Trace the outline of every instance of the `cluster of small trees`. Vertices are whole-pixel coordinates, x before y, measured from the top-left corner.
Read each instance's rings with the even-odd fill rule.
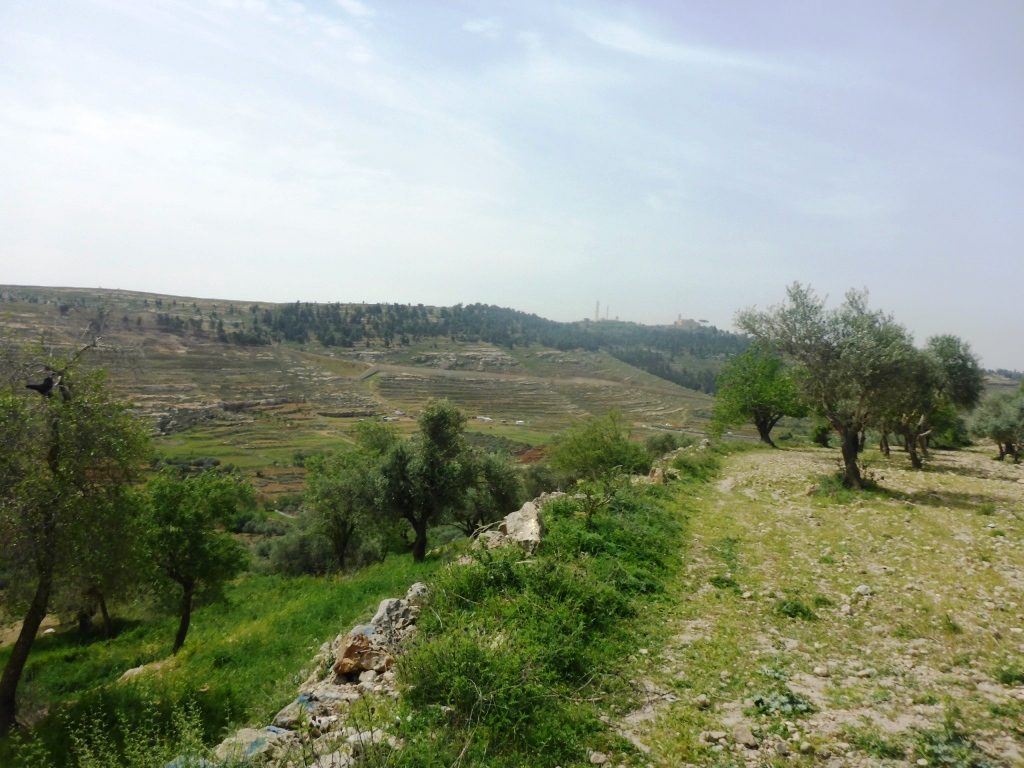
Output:
[[[984,400],[975,415],[971,429],[977,436],[986,438],[995,442],[998,448],[998,459],[1009,458],[1015,462],[1020,461],[1021,453],[1024,449],[1024,383],[1017,393],[999,393]]]
[[[363,422],[357,431],[357,446],[346,451],[309,460],[305,502],[313,534],[327,540],[337,568],[344,569],[353,550],[369,548],[382,553],[388,548],[382,539],[394,534],[395,523],[407,525],[412,535],[411,551],[416,562],[425,559],[428,529],[443,522],[452,523],[469,535],[518,507],[524,496],[523,478],[509,458],[500,454],[487,454],[471,449],[463,435],[466,418],[453,404],[444,400],[430,403],[419,417],[418,432],[409,439],[402,439],[395,430],[380,422]]]
[[[826,421],[840,438],[846,485],[859,489],[863,483],[858,462],[867,428],[879,430],[882,450],[888,452],[888,436],[894,433],[901,438],[914,467],[920,468],[933,429],[961,409],[974,408],[983,393],[983,373],[968,344],[953,335],[930,338],[922,350],[915,347],[907,330],[886,313],[869,309],[865,292],[850,291],[841,305],[832,310],[808,287],[796,283],[788,289],[788,302],[765,311],[749,310],[739,313],[737,324],[754,339],[756,346],[730,363],[723,371],[714,418],[719,429],[743,420],[753,420],[763,441],[771,444],[770,431],[782,416],[801,416],[810,411]]]
[[[245,566],[245,551],[223,528],[224,521],[243,505],[254,503],[251,488],[234,476],[220,473],[184,474],[174,468],[163,471],[142,488],[136,484],[150,456],[145,429],[124,404],[113,399],[101,373],[82,373],[66,368],[60,372],[61,386],[39,397],[11,382],[0,391],[0,540],[0,599],[9,611],[22,617],[19,633],[0,679],[0,735],[15,723],[17,689],[38,630],[47,613],[55,609],[78,616],[80,625],[87,627],[98,609],[102,615],[105,634],[112,631],[108,600],[146,595],[176,602],[181,621],[173,646],[175,652],[184,644],[195,597],[216,590]]]

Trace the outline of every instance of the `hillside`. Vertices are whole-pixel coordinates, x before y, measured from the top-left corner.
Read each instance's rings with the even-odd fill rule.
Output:
[[[86,329],[102,312],[104,349],[88,355],[88,364],[107,367],[119,392],[152,421],[160,455],[178,459],[212,458],[250,470],[264,494],[298,489],[294,457],[345,443],[356,420],[384,416],[403,429],[411,429],[415,414],[430,398],[449,397],[471,417],[471,427],[519,453],[548,441],[551,435],[579,418],[619,409],[636,430],[700,428],[710,413],[710,397],[632,366],[614,356],[624,350],[649,349],[648,355],[677,355],[694,371],[713,373],[723,356],[741,341],[714,329],[651,328],[624,323],[558,323],[496,307],[408,308],[401,305],[278,305],[163,296],[119,290],[0,287],[0,335],[19,344],[41,342],[50,354],[66,353],[81,345]],[[360,319],[346,345],[321,341],[317,334],[340,333],[313,321],[318,315]]]

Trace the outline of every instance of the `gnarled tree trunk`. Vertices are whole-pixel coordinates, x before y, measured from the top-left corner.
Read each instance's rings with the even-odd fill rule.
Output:
[[[47,568],[40,577],[32,600],[0,680],[0,736],[7,734],[16,723],[16,698],[17,688],[35,638],[41,624],[46,615],[52,586],[52,568]]]
[[[427,546],[427,523],[426,519],[417,519],[411,521],[415,532],[415,538],[413,546],[413,558],[415,562],[422,562],[425,558]]]
[[[176,654],[180,650],[184,643],[189,629],[192,609],[195,585],[192,582],[182,583],[183,591],[180,609],[180,616],[179,627],[175,639],[172,653]]]
[[[842,441],[841,450],[844,463],[844,485],[855,490],[863,489],[863,482],[857,461],[859,451],[860,439],[858,432],[852,429],[848,429],[841,432],[840,436]]]
[[[774,425],[774,422],[768,420],[760,419],[755,421],[755,422],[761,441],[775,448],[777,447],[771,438],[770,434],[771,430]]]

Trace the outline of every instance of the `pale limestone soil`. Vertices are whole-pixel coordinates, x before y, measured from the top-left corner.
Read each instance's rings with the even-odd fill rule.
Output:
[[[836,451],[788,450],[740,454],[729,459],[721,480],[704,494],[690,520],[686,575],[667,618],[670,639],[660,654],[651,654],[644,670],[654,711],[638,712],[627,724],[628,734],[650,751],[646,759],[653,765],[907,765],[915,759],[882,759],[855,744],[869,734],[910,744],[919,730],[940,727],[948,707],[956,705],[961,723],[996,765],[1024,766],[1024,687],[997,681],[997,670],[1008,663],[1024,666],[1024,492],[1024,467],[993,462],[988,451],[936,453],[925,472],[914,472],[901,452],[888,459],[868,453],[869,472],[889,494],[865,496],[843,505],[808,493],[818,478],[836,469]],[[752,699],[782,685],[810,700],[817,710],[808,716],[758,715],[751,707]],[[784,617],[775,610],[781,599],[798,600],[816,613],[814,621]],[[752,730],[760,747],[743,748],[743,725]],[[707,730],[727,733],[722,744],[708,743]],[[861,584],[870,589],[869,597],[855,594]]]

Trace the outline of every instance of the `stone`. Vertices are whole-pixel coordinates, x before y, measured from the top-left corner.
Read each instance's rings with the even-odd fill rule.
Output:
[[[815,676],[822,677],[830,677],[830,672],[827,666],[819,665],[814,667],[812,671]]]
[[[802,741],[799,746],[799,752],[806,755],[814,753],[814,748],[812,744],[806,741]]]
[[[703,740],[707,743],[716,743],[724,740],[727,738],[727,734],[723,731],[708,731],[701,734]]]
[[[347,639],[342,645],[342,649],[333,666],[334,673],[340,677],[346,677],[367,670],[382,672],[391,667],[394,658],[384,649],[375,644],[366,634],[350,634]]]
[[[748,749],[757,749],[760,742],[754,735],[749,726],[742,723],[734,727],[733,733],[733,737],[736,743]]]
[[[605,753],[597,751],[591,751],[589,754],[589,762],[593,765],[604,765],[609,761],[609,757]]]
[[[664,484],[666,481],[666,477],[664,469],[660,467],[653,467],[648,476],[649,481],[653,484]]]
[[[397,748],[398,744],[394,739],[381,730],[377,730],[361,731],[351,735],[346,739],[346,743],[351,746],[353,757],[358,758],[364,754],[367,747],[387,743],[393,748]]]
[[[403,599],[390,598],[381,601],[377,611],[370,623],[384,639],[394,642],[400,639],[404,630],[417,620],[419,612],[419,608],[411,605]]]
[[[705,694],[699,694],[694,700],[695,706],[699,709],[708,709],[711,704],[709,697]]]
[[[872,595],[872,589],[869,585],[861,584],[854,589],[854,594],[863,597],[867,597]]]
[[[310,702],[318,702],[330,707],[334,707],[357,701],[363,696],[357,687],[347,684],[336,684],[330,681],[324,681],[313,687],[308,693]]]
[[[427,596],[429,589],[425,583],[417,582],[410,586],[404,598],[407,603],[412,604],[416,604],[422,601]]]
[[[362,672],[359,676],[359,682],[364,683],[372,683],[377,679],[378,675],[376,671],[371,669]]]
[[[309,696],[305,694],[301,694],[297,699],[280,710],[274,718],[272,724],[277,727],[290,730],[294,730],[303,719],[307,719],[313,707]]]
[[[353,758],[349,753],[338,750],[317,759],[315,765],[319,768],[347,768],[353,764]]]
[[[129,681],[148,673],[160,671],[165,665],[166,660],[161,660],[135,667],[125,671],[120,677],[118,681]]]
[[[508,539],[522,547],[525,551],[531,554],[535,553],[540,544],[543,528],[540,516],[540,507],[535,501],[528,501],[518,510],[507,515],[499,526],[499,531]]]
[[[223,741],[214,749],[214,755],[217,760],[230,763],[235,762],[248,761],[268,753],[276,744],[287,739],[288,732],[279,728],[270,727],[262,729],[243,728]]]

